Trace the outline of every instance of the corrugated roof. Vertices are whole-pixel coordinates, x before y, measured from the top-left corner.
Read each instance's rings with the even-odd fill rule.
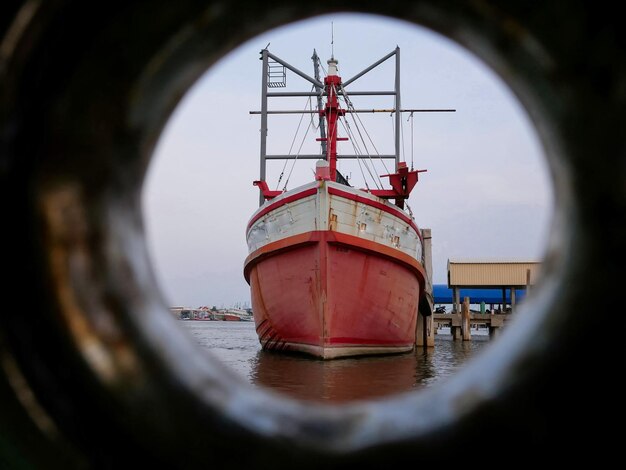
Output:
[[[461,264],[489,264],[512,263],[522,263],[526,264],[531,263],[535,263],[539,264],[542,262],[539,260],[532,260],[521,258],[452,258],[448,260],[448,263]]]
[[[448,263],[448,285],[460,287],[488,287],[492,288],[524,286],[529,282],[535,285],[542,263],[532,260],[510,259],[506,260],[502,259],[481,260],[475,259],[469,260],[451,259]]]

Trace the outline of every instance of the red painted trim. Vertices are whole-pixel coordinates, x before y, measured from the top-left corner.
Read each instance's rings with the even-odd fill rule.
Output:
[[[286,197],[267,206],[260,211],[255,215],[251,219],[247,226],[247,230],[259,219],[268,213],[284,205],[307,197],[313,195],[317,194],[318,189],[315,187]]]
[[[365,204],[384,211],[399,218],[411,226],[416,232],[423,243],[423,241],[421,232],[413,220],[402,212],[377,201],[372,201],[371,199],[351,193],[339,190],[339,189],[329,186],[328,189],[329,194],[338,196],[358,202]]]
[[[421,293],[424,289],[426,276],[425,271],[421,264],[414,258],[400,250],[354,236],[333,231],[312,231],[279,240],[268,244],[252,252],[246,259],[244,263],[244,277],[249,284],[249,273],[254,265],[267,258],[301,246],[321,242],[343,245],[355,249],[363,251],[379,256],[391,259],[403,265],[412,272],[419,280]]]
[[[301,246],[311,244],[318,243],[320,240],[320,232],[316,231],[312,231],[292,236],[267,244],[260,248],[249,254],[244,262],[244,277],[249,284],[249,275],[253,266],[264,259]]]
[[[375,242],[351,235],[333,231],[322,232],[321,238],[330,244],[337,244],[347,246],[351,248],[363,251],[383,257],[388,258],[400,263],[415,274],[419,281],[421,292],[424,291],[426,275],[423,266],[414,258],[400,250]]]

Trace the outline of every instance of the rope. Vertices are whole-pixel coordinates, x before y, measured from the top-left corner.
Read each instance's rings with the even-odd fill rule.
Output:
[[[287,155],[291,155],[292,150],[300,128],[303,120],[306,113],[303,112],[301,116]],[[280,174],[276,187],[277,191],[280,186],[288,161],[287,159],[286,159]],[[312,97],[309,97],[304,107],[305,112],[308,106],[312,111]],[[311,121],[309,124],[309,129],[313,121],[312,112],[311,114]],[[289,177],[288,178],[284,186],[286,187]],[[293,164],[292,167],[289,176],[293,170]],[[301,143],[300,150],[302,147]],[[298,156],[300,152],[299,150]],[[308,127],[307,132],[308,134]],[[296,158],[297,161],[297,155]],[[295,165],[295,159],[294,162]]]
[[[373,168],[375,168],[375,165],[373,161],[366,142],[361,132],[359,124],[356,119],[354,115],[358,113],[351,113],[356,128],[359,134],[360,139],[366,151],[368,157]],[[359,117],[359,121],[369,140],[377,154],[386,171],[388,171],[376,147],[364,126],[362,122]],[[349,109],[354,111],[354,107],[346,92],[342,87],[344,99],[348,108]],[[377,187],[382,188],[383,185],[378,174],[376,178],[373,175],[372,178]],[[375,180],[378,179],[378,184]],[[369,172],[369,167],[365,166],[367,167]]]
[[[414,217],[413,212],[409,204],[408,203],[408,199],[405,200],[405,205],[407,209],[412,220],[414,220]]]
[[[374,162],[372,160],[364,140],[360,134],[359,128],[357,123],[355,121],[355,125],[360,136],[365,150],[365,152],[360,149],[357,138],[352,130],[348,121],[346,118],[344,118],[345,124],[349,130],[350,137],[357,156],[357,161],[360,164],[363,154],[367,155],[374,170],[374,174],[370,168],[370,167],[367,163],[367,161],[363,160],[363,164],[368,171],[373,182],[377,188],[381,188],[380,182],[380,178],[377,180]]]
[[[349,126],[349,122],[344,118],[341,122],[352,144],[354,150],[357,157],[361,155],[362,153],[351,130]],[[371,177],[376,185],[376,181],[366,161],[361,162],[361,158],[356,158],[357,162],[366,187],[369,192],[370,188],[368,184],[367,178],[363,170],[364,165]]]
[[[304,144],[309,131],[311,128],[312,121],[309,121],[309,126],[308,124],[307,129],[302,139],[302,141],[298,150],[298,152],[295,157],[289,173],[285,182],[285,184],[283,188],[283,192],[287,190],[287,186],[300,153]]]
[[[384,161],[380,156],[380,153],[377,148],[361,119],[358,115],[358,113],[352,113],[356,126],[357,124],[357,129],[360,129],[356,121],[357,118],[360,124],[368,138],[371,144],[383,167],[388,174],[389,172]],[[349,109],[354,111],[355,109],[353,104],[349,98],[345,90],[342,85],[342,90],[344,94],[344,98]],[[371,161],[371,156],[368,151],[368,155]],[[361,135],[365,147],[367,147],[363,139]]]

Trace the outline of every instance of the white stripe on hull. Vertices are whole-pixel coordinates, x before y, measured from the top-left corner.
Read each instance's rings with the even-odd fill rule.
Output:
[[[253,215],[252,219],[272,203],[278,206],[262,216],[252,224],[247,234],[248,249],[250,253],[270,243],[298,234],[320,230],[330,230],[355,236],[400,250],[421,262],[422,258],[422,243],[413,226],[394,213],[405,214],[400,209],[384,200],[354,188],[331,182],[314,182],[288,192],[266,203]],[[366,199],[374,204],[385,204],[387,211],[369,204],[328,193],[328,187]],[[280,201],[319,186],[317,194],[280,205]]]

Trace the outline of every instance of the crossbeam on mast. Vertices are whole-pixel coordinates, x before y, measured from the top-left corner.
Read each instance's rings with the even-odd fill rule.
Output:
[[[266,160],[313,160],[322,159],[325,157],[320,154],[301,154],[299,155],[266,155]],[[337,155],[337,159],[357,159],[366,158],[370,157],[376,159],[395,159],[395,155]]]
[[[346,109],[342,112],[349,113],[395,113],[396,109],[391,108],[391,109]],[[318,110],[272,110],[270,111],[265,111],[268,114],[317,114]],[[456,109],[401,109],[400,112],[405,113],[432,112],[456,112]],[[257,114],[262,114],[263,111],[251,111],[248,113],[253,115]]]
[[[307,92],[268,92],[267,95],[269,97],[299,97],[318,96],[319,92],[309,91]],[[391,96],[397,94],[393,91],[351,91],[349,94],[351,96]],[[349,93],[345,93],[341,90],[337,90],[337,95],[344,95]]]

